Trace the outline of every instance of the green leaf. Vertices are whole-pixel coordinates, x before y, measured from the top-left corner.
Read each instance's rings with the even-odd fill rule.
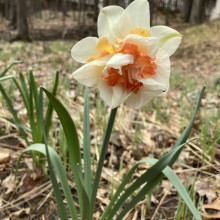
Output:
[[[8,79],[16,77],[13,75],[11,75],[9,76],[0,77],[0,81],[4,81]]]
[[[15,65],[22,63],[21,61],[14,61],[11,65],[4,70],[0,75],[0,78],[5,76],[6,73]]]
[[[31,132],[33,131],[29,128],[25,126],[24,125],[14,121],[14,120],[4,117],[1,117],[13,124],[19,128],[27,131]]]
[[[32,130],[32,139],[34,143],[37,143],[37,134],[38,136],[37,128],[35,124],[36,124],[35,121],[34,113],[33,98],[33,93],[31,88],[30,87],[29,94],[29,116],[30,126]]]
[[[32,92],[34,103],[34,108],[36,112],[36,116],[35,131],[35,142],[39,142],[38,143],[42,142],[43,136],[41,128],[40,116],[39,107],[39,96],[36,83],[32,71],[29,71],[29,85],[30,93]]]
[[[23,101],[25,105],[26,111],[27,109],[28,116],[28,118],[30,113],[28,112],[30,111],[29,108],[29,102],[28,98],[25,93],[23,89],[21,87],[18,82],[14,77],[13,80],[19,91],[22,97]]]
[[[121,196],[113,207],[108,208],[106,209],[108,210],[111,208],[111,210],[107,218],[108,219],[112,219],[115,214],[130,195],[138,189],[144,184],[149,181],[150,181],[160,175],[162,171],[170,162],[174,156],[180,152],[185,144],[183,144],[179,146],[175,148],[174,148],[165,155],[155,164],[141,176],[133,182],[129,188],[127,188],[125,192]],[[130,178],[134,171],[134,170],[139,163],[132,168],[123,180],[121,184],[122,186],[119,187],[120,190],[123,190],[125,185],[128,183]],[[116,193],[118,197],[122,193],[120,192],[122,191],[118,192],[118,189]],[[113,199],[115,200],[117,199],[114,194]],[[143,196],[146,194],[142,194]],[[106,213],[105,216],[107,215]]]
[[[22,89],[23,93],[25,97],[25,101],[26,99],[28,103],[29,101],[29,93],[27,87],[27,85],[25,81],[24,75],[23,75],[21,71],[19,74],[19,77]]]
[[[92,188],[91,189],[92,185],[91,166],[91,162],[90,143],[90,129],[89,110],[89,88],[87,87],[85,88],[84,103],[84,108],[83,127],[83,138],[84,136],[83,143],[83,151],[84,167],[85,185],[85,189],[87,193],[89,198],[91,198]]]
[[[9,97],[5,91],[1,84],[0,85],[0,91],[8,106],[9,110],[12,115],[15,122],[19,124],[21,124],[20,120],[18,119],[17,114],[13,107],[12,103]],[[24,130],[20,128],[19,130],[22,135],[24,139],[27,144],[28,146],[29,144],[29,142],[28,142],[26,133],[23,131]]]
[[[46,114],[45,121],[45,128],[47,139],[48,137],[49,131],[51,126],[53,113],[53,107],[51,103],[49,103]],[[59,80],[59,73],[57,70],[56,75],[54,85],[52,92],[53,95],[56,96],[58,86]]]
[[[169,152],[163,157],[147,171],[132,184],[126,191],[118,200],[111,210],[109,215],[107,219],[111,219],[127,198],[136,190],[143,184],[148,181],[148,182],[123,210],[117,219],[121,219],[135,204],[141,200],[146,193],[150,192],[150,191],[163,177],[162,170],[167,166],[173,167],[172,166],[178,157],[183,147],[184,143],[187,139],[189,135],[192,128],[193,123],[195,119],[196,114],[200,105],[205,89],[205,87],[203,87],[195,111],[189,124],[174,146],[170,152]],[[179,145],[176,144],[178,143]]]
[[[53,165],[51,159],[48,145],[47,144],[47,139],[45,131],[44,121],[43,98],[43,92],[44,91],[40,90],[39,101],[39,106],[40,120],[42,128],[45,145],[45,150],[48,163],[49,171],[50,171],[50,175],[54,192],[57,203],[58,210],[62,219],[68,219],[65,206],[64,205],[62,197],[57,180],[53,169]],[[64,169],[63,167],[61,168],[62,162],[58,168],[60,168],[64,175],[65,173],[65,171],[63,172]],[[55,164],[56,166],[56,161]],[[59,157],[58,158],[59,160]],[[68,187],[68,184],[67,185]]]
[[[193,215],[196,219],[197,220],[201,220],[201,218],[198,211],[195,206],[185,188],[180,180],[173,170],[168,166],[163,170],[164,175],[170,180],[170,181],[174,186],[175,187],[179,194],[182,198]],[[151,164],[155,164],[158,160],[153,158],[150,158],[146,160],[146,162]]]
[[[70,159],[70,163],[71,165],[74,178],[76,185],[77,193],[78,195],[81,214],[82,216],[83,211],[83,207],[82,188],[81,183],[78,174],[77,168],[77,164],[81,164],[81,157],[78,136],[75,125],[70,115],[66,109],[56,97],[47,90],[46,89],[41,87],[41,90],[44,91],[57,114],[60,120],[63,127],[64,132],[66,139],[69,152]]]
[[[61,160],[55,150],[49,146],[48,147],[49,153],[51,160],[52,165],[59,179],[66,198],[67,202],[71,215],[72,219],[78,219],[77,216],[75,207],[70,188],[68,184],[68,180],[66,175],[64,167]],[[18,169],[20,162],[21,159],[24,153],[28,151],[36,151],[41,153],[45,155],[46,157],[46,149],[44,144],[35,144],[31,145],[23,151],[19,158],[19,161],[17,165],[17,169]]]
[[[177,190],[180,195],[185,202],[188,207],[196,219],[197,220],[201,220],[201,218],[197,210],[192,201],[185,188],[182,184],[178,177],[174,172],[168,165],[162,172],[167,177]],[[146,193],[152,190],[157,182],[161,180],[161,177],[163,177],[163,175],[160,175],[155,178],[150,180],[142,189],[137,195],[139,195],[141,198],[142,196],[148,194]],[[149,163],[153,165],[157,163],[158,161],[157,159],[151,158],[147,158],[149,159],[144,159],[139,162],[139,164],[142,163]],[[126,207],[120,214],[117,218],[118,220],[122,218],[123,215],[127,213],[129,207],[133,207],[136,203],[132,202],[134,203],[129,203],[129,206],[126,206]],[[132,201],[134,201],[133,198]]]

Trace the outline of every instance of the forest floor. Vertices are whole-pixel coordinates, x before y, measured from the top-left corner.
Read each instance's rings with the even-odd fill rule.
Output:
[[[132,165],[142,158],[149,157],[160,158],[164,153],[168,152],[173,144],[187,124],[194,109],[202,86],[206,84],[206,91],[190,137],[192,141],[185,146],[178,160],[173,168],[183,183],[194,189],[194,201],[202,211],[203,219],[220,219],[220,124],[220,43],[219,39],[220,33],[220,20],[193,27],[174,27],[184,35],[181,45],[176,54],[171,57],[172,68],[170,81],[171,85],[168,94],[162,98],[156,98],[146,106],[139,110],[130,109],[123,105],[120,106],[107,154],[98,196],[94,219],[99,219],[100,215],[110,200],[111,194]],[[0,117],[0,219],[58,219],[56,204],[52,191],[52,187],[49,178],[45,178],[33,165],[31,156],[27,153],[23,156],[16,181],[14,183],[15,168],[21,152],[27,147],[19,134],[18,129],[4,118],[11,118],[7,105],[1,96]],[[78,35],[71,40],[65,40],[47,41],[36,40],[31,43],[0,41],[0,73],[14,60],[20,60],[24,62],[14,67],[10,74],[18,75],[21,71],[27,76],[28,71],[32,69],[38,85],[51,89],[55,76],[56,71],[60,71],[60,82],[57,96],[68,109],[77,126],[81,144],[83,135],[82,126],[83,96],[84,88],[75,82],[70,73],[80,66],[71,57],[70,51],[76,40],[85,36],[88,32],[82,35]],[[159,186],[133,209],[129,212],[125,219],[173,219],[178,206],[179,197],[176,191],[166,178]],[[103,127],[108,119],[109,109],[100,98],[96,89],[90,89],[91,147],[95,165],[103,133]],[[25,126],[29,126],[26,112],[19,93],[12,80],[1,83],[5,90],[10,95],[19,118]],[[59,153],[61,147],[58,143],[61,138],[62,129],[56,115],[54,115],[53,122],[52,142]],[[145,170],[149,168],[149,164],[143,164],[137,170],[134,176],[138,176]],[[71,175],[69,175],[70,185],[74,186]],[[5,31],[0,32],[0,36],[5,36]]]

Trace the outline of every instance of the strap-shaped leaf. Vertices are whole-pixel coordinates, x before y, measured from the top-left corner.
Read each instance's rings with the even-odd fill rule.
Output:
[[[32,71],[29,71],[29,86],[30,94],[32,91],[32,95],[34,103],[34,108],[36,112],[35,116],[36,120],[35,127],[36,125],[35,134],[36,132],[35,138],[35,142],[39,143],[42,142],[43,138],[42,139],[43,135],[42,132],[40,119],[39,104],[39,96],[37,86]],[[31,99],[30,101],[32,101]]]
[[[201,220],[201,218],[198,211],[195,206],[190,197],[188,193],[180,180],[173,170],[168,166],[163,170],[163,173],[170,181],[174,186],[183,200],[184,201],[191,212],[196,219],[197,220]],[[152,164],[152,165],[156,163],[158,160],[153,158],[150,158],[146,159],[146,162]]]
[[[69,152],[70,162],[72,169],[73,174],[76,185],[77,193],[78,195],[81,214],[82,215],[83,211],[83,207],[82,188],[81,183],[78,174],[77,168],[77,164],[81,164],[81,158],[79,142],[78,137],[78,133],[77,133],[75,125],[70,115],[67,110],[56,97],[47,90],[45,88],[41,88],[42,91],[44,91],[58,116],[62,125],[66,139]]]
[[[106,209],[110,210],[108,214],[104,213],[104,217],[107,216],[107,219],[112,219],[115,214],[119,209],[121,206],[130,195],[142,185],[148,181],[148,182],[142,189],[128,205],[124,208],[122,212],[118,217],[117,219],[121,219],[136,203],[142,199],[144,195],[152,189],[152,187],[156,185],[163,177],[162,170],[167,166],[173,167],[172,166],[178,157],[182,149],[184,144],[188,137],[192,128],[193,123],[195,119],[196,114],[200,105],[205,89],[205,85],[200,94],[200,95],[195,111],[189,124],[184,131],[170,152],[169,152],[163,157],[147,171],[132,184],[124,193],[112,207]]]
[[[16,77],[14,75],[10,75],[8,76],[0,77],[0,81],[4,81],[8,79]]]
[[[6,73],[15,65],[22,63],[22,61],[14,61],[10,66],[3,70],[4,71],[0,74],[0,78],[5,76]]]
[[[9,110],[13,117],[13,119],[16,123],[21,124],[21,123],[18,117],[17,118],[17,114],[16,111],[15,111],[11,100],[7,94],[5,90],[1,84],[0,82],[0,91],[8,106]],[[19,128],[19,130],[23,137],[26,143],[29,145],[29,144],[26,133],[22,130],[24,129]]]
[[[52,121],[53,110],[53,107],[51,103],[49,103],[46,114],[45,121],[45,128],[47,138],[48,136],[51,125]],[[57,92],[59,81],[59,73],[57,70],[55,80],[52,92],[52,93],[55,97]]]
[[[61,160],[55,150],[49,146],[48,147],[49,153],[51,160],[51,162],[58,177],[62,186],[67,202],[71,215],[72,219],[78,219],[77,216],[75,206],[70,188],[68,184],[68,180],[66,176],[65,170]],[[34,144],[32,145],[31,145],[23,151],[19,158],[19,162],[18,163],[17,168],[19,167],[20,161],[24,153],[28,151],[36,151],[41,153],[45,155],[46,157],[46,149],[44,144]]]

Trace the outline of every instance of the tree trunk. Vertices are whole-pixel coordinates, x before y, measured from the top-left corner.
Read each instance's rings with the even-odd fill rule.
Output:
[[[169,25],[169,16],[170,12],[171,0],[168,0],[166,7],[166,17],[165,22],[168,27]]]
[[[29,32],[27,18],[27,11],[26,0],[18,0],[16,1],[17,5],[17,24],[18,34],[16,38],[18,40],[31,41],[29,36]]]
[[[150,16],[150,26],[153,26],[153,16],[154,4],[154,0],[149,0]]]
[[[94,21],[96,22],[98,17],[99,11],[99,0],[94,0]]]
[[[206,0],[194,0],[192,6],[192,8],[190,18],[190,23],[191,25],[195,25],[203,23],[205,20],[205,12]]]
[[[109,5],[109,0],[103,0],[103,7],[105,7]]]
[[[10,21],[9,26],[10,26],[12,30],[16,30],[17,28],[17,16],[16,5],[14,1],[12,0],[10,2]]]
[[[184,20],[185,22],[189,22],[190,21],[190,17],[192,6],[193,0],[184,0]]]

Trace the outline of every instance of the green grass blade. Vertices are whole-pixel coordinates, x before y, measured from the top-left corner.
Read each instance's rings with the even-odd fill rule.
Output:
[[[91,189],[92,185],[91,166],[91,162],[90,143],[90,129],[89,110],[89,88],[87,87],[85,88],[84,103],[84,108],[83,127],[83,138],[84,136],[83,143],[83,147],[84,171],[85,185],[85,189],[87,193],[89,198],[91,198],[92,188]]]
[[[53,113],[53,107],[51,103],[49,103],[46,114],[45,121],[45,130],[47,138],[48,138],[49,132],[51,126]],[[57,70],[56,75],[54,85],[52,92],[53,95],[56,96],[58,86],[59,82],[59,73]]]
[[[60,191],[58,183],[54,172],[50,154],[48,145],[47,144],[47,140],[45,132],[44,119],[43,112],[43,91],[40,91],[39,104],[40,121],[41,123],[44,139],[45,144],[46,158],[47,156],[48,165],[50,173],[51,180],[54,192],[54,193],[57,203],[58,210],[61,217],[61,219],[63,219],[67,220],[68,218],[66,211],[65,205],[64,205],[61,192]]]
[[[0,81],[4,81],[8,79],[16,77],[13,75],[11,75],[9,76],[0,77]]]
[[[81,167],[81,160],[80,147],[79,143],[78,136],[75,125],[70,115],[66,109],[56,97],[47,90],[45,88],[41,88],[45,93],[50,101],[60,120],[63,127],[64,133],[66,138],[68,149],[69,150],[70,162],[73,174],[76,185],[77,193],[78,195],[81,214],[82,216],[83,210],[82,186],[78,175],[77,167],[77,164],[80,164]]]
[[[110,138],[114,123],[117,111],[117,108],[113,108],[115,109],[112,109],[110,115],[107,126],[105,134],[103,143],[102,144],[100,158],[97,167],[97,169],[93,185],[93,188],[91,200],[91,212],[92,214],[95,206],[95,202],[98,188],[101,176],[102,168],[103,168],[104,160],[106,155],[107,149],[109,142]]]
[[[17,61],[13,62],[10,66],[5,69],[4,70],[0,75],[0,78],[5,76],[6,73],[15,65],[22,63],[21,61]]]
[[[5,91],[1,84],[0,85],[0,91],[2,94],[2,95],[6,102],[10,112],[12,114],[13,118],[16,123],[21,124],[20,120],[18,119],[17,114],[13,107],[12,103],[9,97]],[[27,145],[29,145],[29,142],[28,142],[26,133],[20,128],[19,130],[23,137]]]

